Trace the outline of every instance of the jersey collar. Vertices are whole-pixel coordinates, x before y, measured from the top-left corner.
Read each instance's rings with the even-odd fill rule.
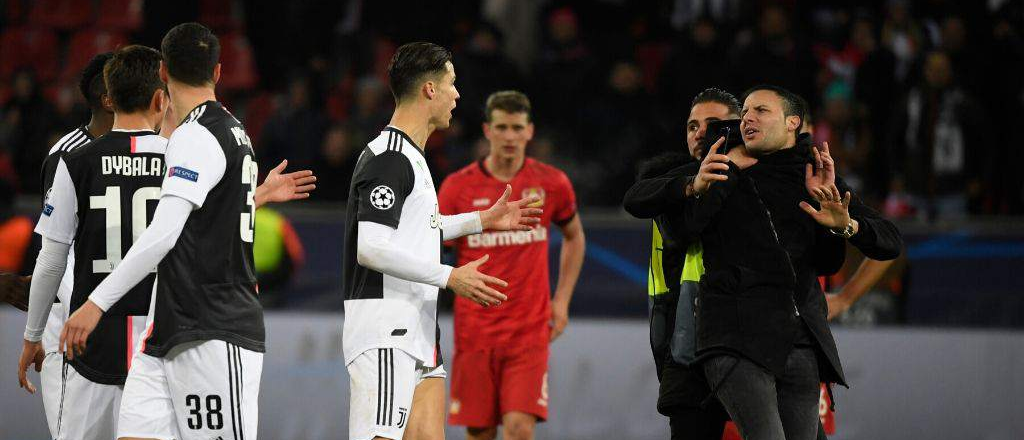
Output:
[[[396,133],[400,135],[419,152],[425,158],[424,150],[411,139],[406,133],[399,129],[393,126],[389,125],[385,127],[385,131],[390,131]]]

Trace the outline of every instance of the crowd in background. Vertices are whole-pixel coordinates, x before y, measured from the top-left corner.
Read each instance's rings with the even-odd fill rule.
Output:
[[[815,142],[828,141],[844,178],[870,203],[894,218],[953,219],[972,214],[1024,214],[1024,174],[1015,168],[1024,162],[1024,144],[1014,133],[1024,109],[1024,0],[961,2],[950,0],[829,1],[705,0],[611,1],[503,0],[435,2],[314,1],[283,2],[191,0],[168,2],[133,0],[63,1],[1,0],[0,45],[0,175],[22,194],[38,193],[38,168],[50,144],[73,127],[87,121],[87,112],[67,72],[82,53],[132,41],[157,47],[160,35],[178,22],[199,20],[222,36],[224,72],[217,94],[246,125],[264,169],[286,157],[293,167],[312,167],[320,177],[317,200],[344,201],[358,151],[387,124],[394,103],[387,86],[386,65],[398,44],[425,39],[453,49],[460,99],[451,128],[430,138],[427,156],[436,180],[481,156],[487,148],[480,129],[484,100],[491,91],[516,88],[532,97],[537,133],[528,153],[563,168],[572,179],[583,207],[618,206],[642,159],[665,151],[684,148],[684,121],[694,94],[713,85],[737,94],[758,83],[778,84],[804,96],[811,103]],[[70,24],[37,17],[38,8],[79,8],[89,6],[88,16]],[[12,51],[53,40],[53,60],[20,58]],[[130,15],[122,19],[104,18],[113,4],[123,4],[113,15]]]

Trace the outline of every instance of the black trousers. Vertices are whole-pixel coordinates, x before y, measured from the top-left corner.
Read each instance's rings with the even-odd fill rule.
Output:
[[[741,357],[722,355],[708,359],[703,365],[710,386],[716,390],[716,395],[737,426],[744,440],[816,440],[821,430],[818,409],[820,387],[816,354],[812,348],[797,347],[792,350],[787,359],[785,372],[777,377],[751,361]]]

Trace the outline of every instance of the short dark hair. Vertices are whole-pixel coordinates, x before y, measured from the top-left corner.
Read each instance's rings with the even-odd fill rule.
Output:
[[[79,89],[87,104],[92,109],[101,109],[102,105],[101,96],[107,93],[103,77],[103,73],[106,62],[112,58],[113,52],[105,52],[96,55],[90,60],[81,73],[79,84]]]
[[[103,75],[107,90],[116,110],[120,112],[131,113],[148,109],[155,91],[163,90],[164,85],[159,76],[159,68],[162,55],[154,49],[139,45],[130,45],[115,51],[112,57],[105,65]]]
[[[412,93],[424,75],[431,74],[444,74],[446,63],[451,61],[452,55],[449,50],[441,46],[427,42],[406,43],[398,48],[388,67],[389,86],[397,103]]]
[[[193,86],[203,86],[213,82],[214,67],[218,64],[220,52],[219,40],[210,29],[198,23],[191,22],[178,25],[167,32],[161,43],[161,50],[169,76],[178,81]]]
[[[729,113],[739,115],[740,111],[741,105],[735,96],[728,92],[719,88],[711,87],[702,91],[695,96],[691,104],[691,109],[698,104],[711,102],[721,104],[727,107]]]
[[[808,106],[807,102],[800,96],[784,88],[773,85],[762,84],[753,87],[747,90],[744,94],[744,99],[754,92],[764,90],[771,91],[781,98],[784,116],[799,116],[800,122],[796,128],[795,132],[799,134],[803,125],[803,121],[806,115]]]
[[[501,110],[510,113],[525,113],[529,121],[532,106],[529,99],[524,93],[514,90],[505,90],[492,93],[486,100],[485,111],[485,121],[490,123],[493,110]]]

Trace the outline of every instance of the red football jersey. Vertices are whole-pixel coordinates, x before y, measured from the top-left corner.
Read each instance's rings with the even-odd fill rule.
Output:
[[[446,242],[457,249],[459,266],[488,255],[490,260],[481,267],[480,272],[505,280],[509,286],[497,289],[509,297],[499,306],[485,308],[467,299],[455,296],[455,348],[468,350],[498,346],[510,347],[549,343],[550,290],[548,264],[548,232],[551,224],[566,224],[576,215],[576,204],[574,191],[566,175],[559,169],[531,158],[526,158],[523,166],[511,181],[512,189],[510,201],[537,194],[542,200],[536,205],[543,209],[540,226],[530,231],[488,231]],[[493,205],[505,189],[507,184],[490,175],[482,160],[471,164],[447,177],[441,185],[438,197],[440,213],[449,215],[486,209]]]

